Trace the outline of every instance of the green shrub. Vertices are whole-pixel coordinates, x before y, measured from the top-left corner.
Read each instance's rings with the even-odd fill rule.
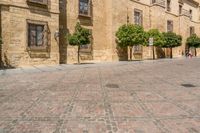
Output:
[[[79,24],[81,23],[77,23],[75,28],[75,32],[71,35],[68,36],[68,41],[70,45],[74,46],[78,46],[78,63],[80,63],[80,55],[79,57],[80,51],[80,46],[82,45],[86,45],[90,43],[90,38],[91,34],[89,30],[84,28]]]
[[[196,48],[200,47],[200,37],[199,37],[195,34],[191,35],[191,36],[187,38],[186,44],[190,47],[195,47]]]
[[[182,36],[175,34],[177,33],[169,32],[165,32],[163,33],[164,39],[164,44],[161,46],[165,48],[170,48],[170,58],[172,58],[173,57],[172,52],[172,48],[176,47],[181,46],[182,42]]]
[[[148,38],[153,38],[153,45],[156,46],[163,46],[164,42],[164,37],[162,33],[160,33],[158,29],[150,29],[147,33]]]
[[[146,32],[144,31],[143,27],[142,27],[138,25],[129,24],[125,24],[120,27],[116,33],[117,40],[118,46],[122,48],[126,47],[130,47],[138,45],[144,45],[146,44],[147,36]],[[130,48],[130,57],[132,57],[132,51],[131,53],[132,48]]]

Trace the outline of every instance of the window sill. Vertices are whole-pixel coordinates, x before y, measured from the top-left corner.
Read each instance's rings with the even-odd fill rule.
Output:
[[[91,15],[79,14],[79,17],[91,18]]]
[[[27,47],[27,51],[30,57],[33,58],[50,58],[50,52],[47,47]]]
[[[142,51],[133,51],[133,54],[142,54]]]
[[[48,48],[47,50],[47,47],[27,47],[27,51],[36,52],[47,52]]]
[[[48,4],[48,1],[46,0],[43,1],[45,2],[41,2],[33,0],[27,0],[27,3],[31,4],[29,3],[42,5],[45,6],[49,5]]]

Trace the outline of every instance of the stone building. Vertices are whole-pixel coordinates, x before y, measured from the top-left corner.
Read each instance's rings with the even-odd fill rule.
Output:
[[[27,65],[52,64],[59,64],[59,40],[56,35],[59,29],[59,0],[0,0],[0,35],[2,36],[3,42],[1,52],[1,61],[6,65],[11,67],[15,67]]]
[[[91,30],[92,34],[92,43],[85,47],[82,48],[81,57],[83,62],[88,60],[99,61],[115,61],[127,59],[127,54],[126,50],[122,50],[117,48],[116,39],[115,34],[118,28],[122,25],[128,23],[138,24],[143,26],[145,30],[156,28],[163,32],[172,31],[183,36],[183,43],[181,47],[175,48],[173,50],[173,57],[179,57],[184,56],[187,47],[185,43],[187,37],[194,33],[200,35],[200,1],[194,0],[60,0],[60,10],[61,14],[60,21],[60,29],[61,33],[60,42],[61,63],[71,63],[76,62],[77,58],[77,49],[64,43],[64,37],[69,33],[73,33],[76,23],[80,22],[82,26]],[[138,46],[133,48],[133,54],[135,59],[139,58],[146,59],[151,59],[153,51],[151,47],[146,47]],[[156,58],[167,57],[169,53],[168,49],[156,48],[155,51]],[[200,56],[200,51],[198,48],[198,53]]]
[[[173,50],[173,57],[179,57],[184,56],[185,52],[188,48],[185,43],[187,37],[194,33],[200,36],[200,0],[0,0],[0,35],[3,39],[3,42],[1,52],[1,60],[7,65],[14,66],[12,67],[27,65],[52,64],[67,63],[73,63],[77,62],[77,48],[67,44],[66,37],[74,32],[75,25],[78,21],[84,27],[90,30],[92,34],[91,43],[81,48],[81,58],[82,62],[112,61],[127,60],[127,49],[121,49],[117,47],[115,33],[121,25],[128,23],[142,25],[146,31],[153,28],[158,28],[161,32],[172,31],[183,36],[183,43],[181,47],[175,48]],[[134,59],[152,59],[153,53],[152,47],[146,47],[138,46],[133,48],[133,55]],[[156,48],[155,53],[156,58],[167,57],[169,53],[168,49]],[[198,48],[197,52],[200,56],[200,51]]]

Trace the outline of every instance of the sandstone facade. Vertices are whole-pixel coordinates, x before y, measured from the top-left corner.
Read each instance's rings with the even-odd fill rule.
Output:
[[[153,28],[158,28],[160,31],[165,32],[171,30],[183,36],[183,43],[181,47],[175,48],[173,50],[173,57],[179,57],[184,56],[187,47],[185,43],[187,37],[189,37],[192,32],[200,36],[200,0],[172,0],[168,3],[169,0],[58,0],[0,0],[0,35],[3,39],[1,58],[4,64],[15,67],[17,66],[47,64],[72,63],[77,62],[77,48],[73,46],[68,45],[66,37],[74,32],[74,28],[77,22],[80,22],[83,27],[90,29],[92,34],[91,43],[87,46],[81,48],[81,56],[82,62],[111,61],[127,60],[128,56],[127,49],[121,49],[117,47],[115,33],[121,25],[128,23],[140,23],[146,31]],[[153,55],[152,47],[144,47],[140,46],[133,48],[133,55],[134,59],[151,59]],[[167,57],[169,52],[168,49],[156,48],[154,49],[156,58]],[[200,55],[200,49],[197,49],[197,55]]]
[[[67,2],[65,9],[60,13],[63,14],[66,10],[66,14],[61,18],[66,17],[66,26],[63,26],[67,29],[60,29],[66,31],[65,33],[73,33],[76,22],[81,22],[82,26],[92,30],[93,35],[92,50],[92,59],[95,61],[114,61],[123,60],[127,58],[127,50],[119,50],[117,47],[115,34],[118,28],[122,25],[128,23],[135,23],[134,11],[137,10],[141,11],[142,17],[142,25],[146,31],[153,28],[158,28],[160,31],[165,32],[167,31],[167,22],[171,21],[173,25],[173,31],[183,36],[183,43],[181,47],[175,48],[173,50],[173,57],[179,57],[184,56],[185,52],[187,48],[185,43],[186,39],[190,36],[190,28],[192,27],[197,35],[200,35],[200,7],[199,5],[200,1],[188,0],[170,0],[170,7],[166,6],[168,5],[167,1],[163,0],[155,0],[153,4],[151,0],[108,0],[104,1],[100,0],[92,0],[91,9],[92,7],[92,13],[90,17],[84,17],[79,14],[79,0],[61,0]],[[77,61],[76,53],[77,49],[68,45],[61,53],[64,55],[66,55],[63,62],[73,63]],[[140,50],[135,52],[133,49],[133,57],[137,58],[148,59],[152,59],[152,47],[139,47]],[[156,48],[155,51],[156,58],[167,57],[169,53],[168,49]],[[63,43],[66,46],[61,39],[61,47]],[[199,56],[199,49],[198,48],[197,52]],[[180,6],[181,6],[181,13],[179,10]],[[192,12],[190,15],[190,10]]]
[[[35,0],[0,0],[0,19],[1,35],[3,40],[1,56],[3,63],[8,66],[15,67],[27,65],[52,64],[59,64],[59,42],[54,37],[54,33],[59,30],[59,2],[56,0],[45,0],[41,1]],[[29,42],[30,38],[35,39],[39,42],[37,47],[34,43],[30,47]],[[39,25],[37,35],[34,33],[35,29],[30,30],[30,24],[32,24],[32,27]],[[33,36],[29,38],[29,33],[33,33]],[[45,35],[41,35],[44,33]]]

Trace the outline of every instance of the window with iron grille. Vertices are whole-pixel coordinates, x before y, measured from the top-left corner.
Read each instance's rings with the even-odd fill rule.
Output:
[[[48,50],[48,46],[49,47],[51,42],[48,40],[51,38],[51,34],[49,28],[48,29],[48,24],[47,22],[31,20],[27,20],[27,47],[28,45],[27,50],[46,50],[44,51]]]
[[[173,21],[169,20],[167,22],[167,32],[173,32]]]
[[[152,0],[152,4],[156,3],[156,0]]]
[[[167,0],[167,11],[169,11],[170,13],[171,9],[171,0]]]
[[[190,9],[189,11],[190,15],[190,19],[192,19],[193,15],[193,11]]]
[[[179,15],[183,14],[182,13],[182,5],[179,5]]]
[[[137,9],[135,9],[134,12],[134,22],[137,26],[138,25],[142,26],[142,17],[143,19],[142,15],[142,11]]]
[[[28,46],[31,47],[38,47],[38,46],[40,47],[44,45],[44,25],[40,25],[34,24],[29,23],[28,26]]]
[[[195,34],[195,29],[192,25],[190,28],[190,36],[194,34]]]
[[[90,16],[90,0],[79,0],[79,15],[81,15]]]
[[[199,21],[200,19],[200,6],[199,8]]]
[[[137,45],[133,46],[133,52],[136,53],[141,53],[142,51],[142,46],[140,45]]]

